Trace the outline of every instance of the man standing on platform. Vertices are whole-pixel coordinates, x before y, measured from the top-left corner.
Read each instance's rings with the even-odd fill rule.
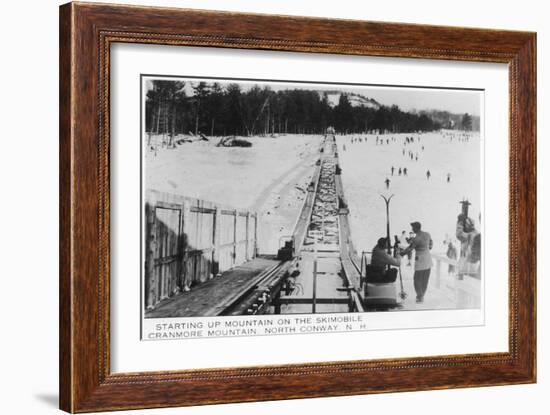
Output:
[[[417,222],[413,222],[410,224],[415,235],[409,246],[400,253],[401,256],[405,256],[413,250],[415,251],[415,260],[414,285],[416,293],[416,303],[422,303],[427,290],[432,263],[430,251],[433,245],[433,242],[429,233],[421,230],[421,223]]]
[[[467,213],[461,213],[458,217],[456,229],[456,238],[461,242],[460,256],[458,262],[458,279],[462,280],[466,274],[472,276],[479,278],[481,268],[480,264],[481,248],[481,234],[477,231],[473,220],[467,216]]]

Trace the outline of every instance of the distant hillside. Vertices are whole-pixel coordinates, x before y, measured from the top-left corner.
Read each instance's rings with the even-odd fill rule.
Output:
[[[456,114],[448,111],[436,110],[412,110],[411,113],[428,116],[433,122],[442,126],[442,128],[455,129],[462,129],[462,119],[465,114]],[[354,107],[358,107],[371,108],[377,110],[384,106],[374,99],[357,93],[347,92],[344,94],[346,94],[350,103]],[[328,91],[319,91],[320,98],[326,93],[330,107],[333,108],[337,106],[339,102],[342,93],[338,91]],[[480,116],[475,116],[470,114],[472,118],[472,130],[476,131],[480,131]]]
[[[436,110],[424,110],[417,113],[424,114],[431,118],[435,122],[440,124],[442,128],[455,129],[463,129],[462,121],[464,114],[457,114],[446,111]],[[471,125],[473,131],[480,131],[480,116],[475,116],[470,114],[472,121],[472,127]]]
[[[357,107],[363,107],[368,108],[379,109],[382,105],[373,98],[369,98],[357,93],[346,92],[348,99],[352,106]],[[329,105],[333,108],[337,106],[340,98],[341,92],[335,91],[319,91],[321,98],[325,93],[328,99]]]

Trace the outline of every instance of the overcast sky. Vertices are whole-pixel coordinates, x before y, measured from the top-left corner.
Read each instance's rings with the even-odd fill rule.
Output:
[[[481,111],[481,101],[484,91],[438,89],[414,87],[356,86],[299,83],[287,82],[256,82],[252,81],[220,80],[204,79],[207,83],[216,82],[223,86],[229,83],[239,83],[245,91],[257,84],[261,87],[268,86],[274,91],[292,89],[320,90],[357,93],[376,100],[380,103],[387,106],[396,105],[405,111],[418,110],[444,110],[454,113],[468,113],[479,116]],[[191,95],[191,84],[200,81],[199,79],[180,78],[187,82],[186,87],[187,93]],[[151,88],[151,83],[147,81],[146,89]],[[176,80],[181,80],[177,78],[169,78]]]
[[[387,105],[398,105],[401,109],[409,111],[413,109],[419,110],[430,109],[446,110],[453,113],[468,113],[479,116],[481,103],[482,92],[478,91],[421,89],[415,88],[370,88],[361,90],[364,95],[375,99],[382,104]]]

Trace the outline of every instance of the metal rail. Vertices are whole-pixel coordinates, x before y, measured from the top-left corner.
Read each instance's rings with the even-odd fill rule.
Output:
[[[256,278],[227,305],[219,315],[245,315],[262,314],[266,312],[271,301],[278,292],[287,272],[295,261],[283,261],[265,271]]]
[[[268,311],[270,306],[274,305],[277,309],[283,304],[305,304],[311,302],[312,299],[281,297],[281,290],[290,273],[299,258],[312,221],[313,209],[321,187],[321,173],[327,154],[323,154],[317,163],[308,192],[299,215],[294,226],[292,237],[294,249],[292,259],[284,260],[265,271],[255,278],[225,304],[218,315],[247,315],[262,314]],[[343,273],[347,281],[347,287],[342,289],[348,292],[348,297],[320,298],[316,302],[325,304],[348,303],[351,311],[363,312],[364,308],[357,281],[353,281],[347,274],[343,263],[346,257],[360,276],[362,271],[352,256],[353,248],[350,241],[349,223],[341,227],[340,216],[344,213],[338,213],[338,243],[340,247],[340,255]],[[336,172],[339,168],[337,151],[333,150],[332,158],[336,166],[335,172],[336,200],[345,200],[339,174]],[[322,147],[326,150],[328,144],[335,147],[335,143],[325,141]]]

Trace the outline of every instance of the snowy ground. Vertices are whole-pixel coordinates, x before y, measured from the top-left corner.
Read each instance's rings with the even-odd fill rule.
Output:
[[[259,241],[261,253],[276,253],[280,238],[291,233],[302,206],[307,185],[311,179],[318,154],[321,136],[295,135],[281,135],[276,138],[266,137],[246,137],[253,144],[250,148],[234,147],[215,147],[219,139],[215,138],[210,141],[195,141],[182,144],[170,149],[160,147],[155,151],[145,150],[145,188],[152,189],[207,200],[234,207],[258,212],[260,216]]]
[[[481,177],[480,160],[482,144],[477,134],[473,134],[469,141],[459,140],[456,132],[452,141],[445,133],[378,135],[385,143],[376,145],[376,135],[363,135],[359,143],[359,135],[337,136],[337,141],[344,191],[349,207],[352,239],[358,252],[371,251],[377,239],[386,234],[386,220],[385,205],[379,194],[394,195],[390,207],[391,235],[399,235],[404,229],[408,234],[411,221],[421,221],[423,229],[431,233],[434,244],[433,253],[445,255],[444,239],[454,238],[456,219],[460,209],[459,201],[466,197],[471,203],[470,216],[479,224],[481,193]],[[171,149],[159,146],[156,151],[145,150],[145,188],[193,197],[258,212],[260,253],[275,254],[283,238],[292,233],[304,201],[307,186],[311,179],[319,153],[322,136],[288,135],[276,137],[253,137],[247,138],[253,145],[249,148],[228,148],[215,146],[218,140],[186,142]],[[403,305],[405,309],[431,309],[479,307],[481,291],[479,280],[458,281],[447,275],[447,264],[441,264],[441,279],[438,285],[434,265],[425,303],[421,305],[414,304],[413,267],[407,267],[405,260],[402,267],[405,288],[409,296]],[[414,136],[414,143],[404,145],[404,136]],[[408,168],[407,176],[397,174],[399,168]],[[428,169],[431,173],[430,180],[425,176]],[[391,181],[386,190],[385,178]],[[452,179],[447,183],[447,173]],[[395,169],[392,177],[391,166]]]
[[[384,139],[384,145],[376,145],[376,135],[364,135],[362,142],[351,143],[352,136],[337,136],[344,190],[350,209],[350,218],[353,240],[357,251],[371,251],[378,238],[386,235],[386,217],[385,204],[380,195],[393,196],[390,206],[390,219],[391,235],[398,235],[404,230],[409,234],[411,221],[421,221],[424,230],[430,233],[434,242],[433,252],[444,252],[444,238],[454,236],[457,216],[460,212],[460,201],[465,197],[471,202],[470,215],[479,227],[481,207],[481,170],[480,166],[481,144],[478,134],[470,133],[474,136],[467,142],[459,142],[456,137],[451,141],[440,133],[420,134],[420,143],[417,139],[418,134],[390,134],[377,136]],[[405,136],[414,136],[416,142],[406,145],[402,144]],[[398,168],[407,168],[408,176],[398,175]],[[418,156],[418,161],[407,156],[409,151]],[[389,189],[386,189],[385,178],[390,179]],[[426,173],[429,169],[432,177],[427,180]],[[391,166],[395,167],[394,175],[391,174]],[[451,180],[447,183],[447,176],[450,172]]]
[[[390,206],[390,224],[392,239],[404,230],[409,234],[411,221],[420,221],[423,229],[431,234],[434,244],[432,253],[445,256],[446,248],[442,241],[450,238],[459,246],[454,236],[457,216],[460,212],[460,202],[464,197],[471,202],[470,214],[479,229],[481,206],[481,182],[482,172],[480,162],[482,143],[477,133],[473,134],[469,141],[459,141],[455,133],[453,140],[441,133],[420,134],[420,143],[417,139],[418,134],[398,134],[378,135],[385,143],[381,145],[376,144],[376,135],[362,135],[362,142],[352,141],[360,136],[337,136],[344,191],[350,210],[350,222],[352,238],[357,252],[371,251],[378,238],[386,235],[386,217],[385,204],[380,195],[393,196]],[[478,308],[481,303],[481,282],[468,277],[461,281],[447,275],[448,264],[441,264],[441,280],[438,288],[436,273],[435,260],[424,304],[414,304],[413,266],[407,267],[405,257],[402,266],[404,284],[408,297],[404,304],[405,309]],[[404,136],[413,136],[416,142],[404,145]],[[407,176],[397,174],[399,168],[408,168]],[[385,178],[390,179],[389,189],[386,189]],[[425,176],[428,169],[431,173],[430,180]],[[409,156],[409,151],[413,151],[413,161]],[[390,170],[393,165],[395,169],[393,177]],[[447,183],[447,174],[451,174],[451,180]]]

